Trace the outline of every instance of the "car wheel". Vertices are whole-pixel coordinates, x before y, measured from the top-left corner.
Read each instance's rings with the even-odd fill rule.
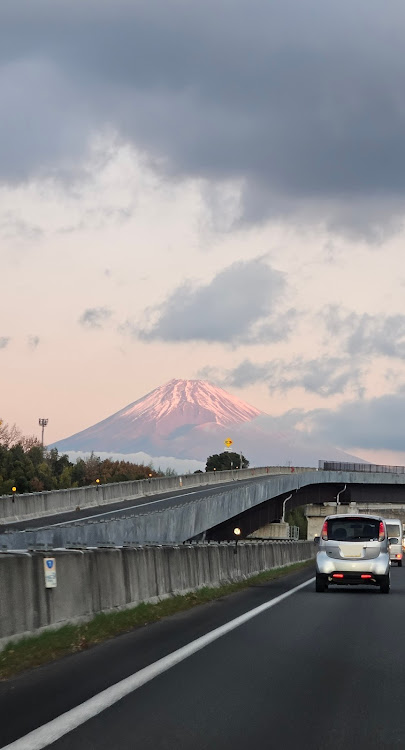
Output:
[[[328,590],[328,585],[322,576],[316,575],[316,584],[315,589],[316,587],[316,592],[324,592]]]
[[[381,579],[380,586],[380,592],[383,593],[388,594],[390,591],[390,579],[389,575],[388,575]]]
[[[398,563],[398,567],[402,567],[402,560],[399,560]]]

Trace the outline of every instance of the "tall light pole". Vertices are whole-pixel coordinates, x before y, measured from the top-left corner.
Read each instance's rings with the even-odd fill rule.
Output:
[[[292,498],[292,492],[289,496],[284,499],[282,509],[282,517],[281,522],[284,523],[285,523],[285,509],[287,501]]]
[[[340,504],[340,496],[346,489],[346,483],[343,488],[337,493],[336,500],[336,514],[338,514],[339,510],[338,511]]]
[[[42,449],[44,446],[44,429],[45,427],[48,423],[48,418],[39,418],[39,424],[42,428],[42,437],[41,441],[42,445]]]

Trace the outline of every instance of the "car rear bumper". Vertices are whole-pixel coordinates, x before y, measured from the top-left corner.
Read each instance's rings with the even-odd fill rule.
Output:
[[[361,574],[370,574],[375,578],[379,579],[389,574],[389,570],[390,562],[388,553],[382,553],[377,558],[357,560],[349,559],[345,560],[332,558],[323,551],[317,554],[316,561],[316,569],[317,573],[330,577],[335,573],[352,574],[352,578],[358,576],[360,580],[365,580],[360,578]]]
[[[360,572],[345,572],[347,571],[339,572],[338,571],[329,575],[321,574],[317,574],[317,578],[323,580],[326,585],[364,585],[379,586],[387,579],[387,575],[363,574],[364,575],[370,575],[370,578],[362,578]],[[341,575],[343,576],[341,578],[335,577]]]

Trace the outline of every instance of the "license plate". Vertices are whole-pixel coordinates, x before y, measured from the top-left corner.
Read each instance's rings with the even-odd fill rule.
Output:
[[[362,556],[362,549],[358,549],[360,548],[356,545],[352,546],[347,545],[346,547],[340,548],[340,550],[342,557],[347,558],[361,558]]]

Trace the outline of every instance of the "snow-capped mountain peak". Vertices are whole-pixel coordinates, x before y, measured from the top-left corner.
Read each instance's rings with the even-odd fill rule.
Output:
[[[120,411],[118,415],[134,420],[142,417],[157,423],[168,420],[176,422],[176,427],[182,424],[200,424],[206,422],[214,422],[220,425],[227,425],[249,421],[263,413],[220,388],[202,380],[187,380],[173,379],[167,383],[157,388],[139,400]]]
[[[316,466],[319,458],[324,456],[327,446],[315,444],[308,436],[304,436],[295,430],[283,435],[274,428],[274,422],[268,415],[218,387],[202,380],[189,380],[173,379],[100,422],[84,430],[54,444],[59,450],[119,454],[146,454],[152,457],[170,457],[203,461],[211,454],[223,452],[226,438],[233,440],[232,450],[243,452],[253,465],[285,465],[286,461],[293,464]],[[341,460],[345,454],[330,446],[327,452],[327,458]]]

